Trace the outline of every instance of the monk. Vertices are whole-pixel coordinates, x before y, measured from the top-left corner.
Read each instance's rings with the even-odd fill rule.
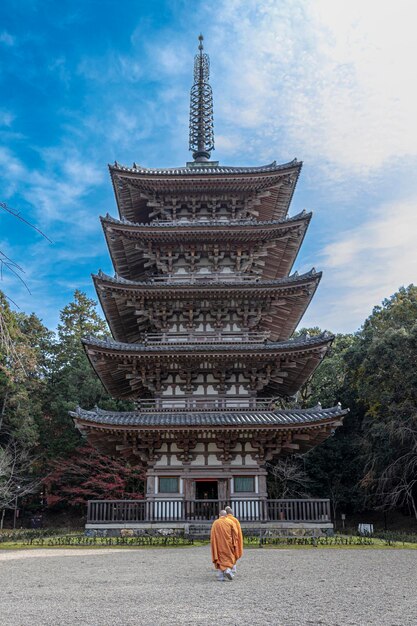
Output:
[[[227,519],[231,520],[235,526],[236,534],[237,538],[236,547],[236,560],[238,560],[242,557],[243,553],[243,535],[240,523],[238,519],[233,515],[233,511],[231,507],[227,506],[225,510],[227,514]],[[236,573],[236,562],[232,569],[232,573]]]
[[[218,572],[218,580],[222,582],[226,580],[232,580],[233,576],[232,569],[236,562],[236,549],[238,537],[237,536],[235,524],[229,519],[225,510],[221,510],[218,519],[214,521],[211,530],[211,552],[212,558],[215,568]]]

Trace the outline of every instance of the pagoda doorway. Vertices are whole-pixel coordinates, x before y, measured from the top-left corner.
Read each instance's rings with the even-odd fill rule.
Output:
[[[218,480],[195,480],[195,496],[196,500],[218,500]]]

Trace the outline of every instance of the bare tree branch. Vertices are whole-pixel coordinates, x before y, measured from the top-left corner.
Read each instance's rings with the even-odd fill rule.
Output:
[[[17,497],[21,498],[27,495],[35,493],[40,483],[40,479],[34,479],[30,474],[30,467],[33,460],[30,456],[28,450],[21,448],[17,443],[15,439],[10,439],[6,444],[0,446],[0,509],[7,509],[13,507]]]
[[[31,223],[21,216],[20,212],[19,212],[14,209],[10,207],[5,203],[4,202],[0,202],[0,208],[4,210],[18,219],[33,229],[46,239],[51,243],[53,243],[53,241],[43,232],[37,227]]]
[[[282,458],[278,459],[276,463],[267,462],[265,466],[268,471],[275,479],[275,483],[276,497],[283,498],[294,498],[306,497],[310,480],[303,468],[300,460],[290,456]]]

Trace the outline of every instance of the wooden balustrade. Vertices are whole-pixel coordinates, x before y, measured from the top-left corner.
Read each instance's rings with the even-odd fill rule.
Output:
[[[200,333],[189,331],[191,332],[153,333],[143,333],[143,344],[179,344],[200,343],[205,344],[226,342],[227,343],[262,343],[270,337],[270,332],[257,332],[253,331],[231,332],[224,331],[219,333],[213,332]]]
[[[140,400],[136,402],[138,409],[142,412],[169,411],[182,411],[186,410],[197,411],[215,411],[219,410],[240,411],[269,410],[273,410],[274,399],[260,399],[242,396],[238,398],[231,397],[227,398],[221,398],[213,396],[212,398],[206,396],[201,398],[194,396],[189,398],[185,397],[179,398],[165,396],[162,398]]]
[[[189,500],[173,499],[148,501],[144,500],[100,500],[88,502],[87,519],[87,524],[129,524],[139,522],[206,522],[214,520],[218,515],[220,510],[227,506],[231,506],[236,517],[244,522],[265,522],[272,521],[318,523],[331,521],[330,506],[330,499],[283,499],[279,500],[245,499],[233,499],[227,500]]]
[[[255,283],[260,280],[260,276],[253,274],[223,273],[198,274],[192,273],[194,274],[182,274],[160,275],[151,277],[151,282],[164,284],[162,283],[172,284],[181,283],[192,284],[205,283],[209,282],[219,284],[227,282],[248,282]]]

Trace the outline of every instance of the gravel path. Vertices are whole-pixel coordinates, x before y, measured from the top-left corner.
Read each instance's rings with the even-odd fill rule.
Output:
[[[234,582],[218,583],[210,564],[209,547],[200,548],[128,550],[48,550],[0,552],[0,626],[163,626],[167,625],[220,626],[252,625],[257,626],[417,626],[417,550],[292,550],[254,549],[246,551]]]

